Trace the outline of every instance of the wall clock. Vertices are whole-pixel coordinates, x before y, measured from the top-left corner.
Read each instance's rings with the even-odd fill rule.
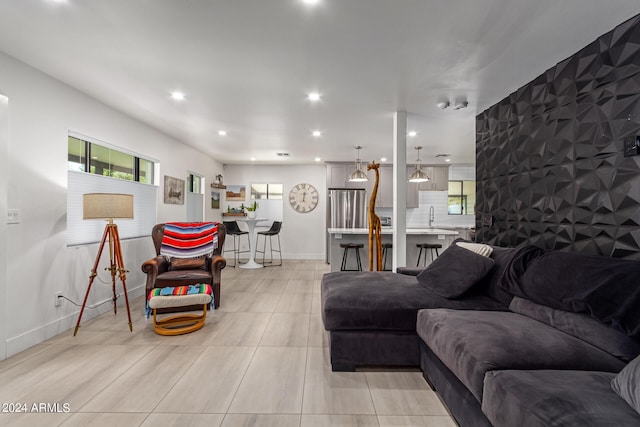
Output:
[[[301,213],[307,213],[315,209],[319,201],[319,194],[315,187],[309,184],[302,183],[294,186],[289,193],[289,201],[293,209]]]

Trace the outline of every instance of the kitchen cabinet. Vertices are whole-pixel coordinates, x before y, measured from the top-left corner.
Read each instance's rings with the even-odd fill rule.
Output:
[[[423,166],[422,168],[425,173],[430,177],[430,181],[424,182],[418,184],[418,191],[448,191],[448,186],[449,166]]]
[[[327,188],[367,188],[367,182],[349,182],[348,179],[349,175],[355,170],[355,165],[354,161],[349,163],[326,163],[327,179]],[[363,169],[366,173],[366,165],[363,164]]]
[[[376,200],[376,206],[382,208],[393,208],[393,167],[390,165],[384,165],[379,168],[380,178],[380,182],[378,190],[378,196]],[[415,183],[411,183],[407,182],[407,199],[406,208],[417,208],[419,203],[418,194],[418,185]],[[413,169],[413,167],[407,167],[406,177]],[[370,179],[372,190],[373,182],[373,178]]]

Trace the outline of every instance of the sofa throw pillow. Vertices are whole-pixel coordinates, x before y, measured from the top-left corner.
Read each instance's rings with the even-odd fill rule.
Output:
[[[457,241],[456,244],[457,245],[471,251],[483,256],[489,257],[493,251],[493,249],[490,245],[461,241]]]
[[[183,270],[206,269],[206,260],[204,257],[198,258],[177,258],[173,257],[175,258],[171,258],[170,265],[170,270]]]
[[[469,290],[472,286],[481,280],[492,268],[494,264],[493,260],[489,258],[478,254],[457,245],[451,245],[425,269],[417,276],[417,280],[422,286],[447,299],[451,299],[459,297]]]
[[[640,413],[640,355],[631,362],[611,381],[611,388],[637,412]]]

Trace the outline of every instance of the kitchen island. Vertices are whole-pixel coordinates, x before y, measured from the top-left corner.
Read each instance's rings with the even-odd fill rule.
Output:
[[[329,228],[329,260],[331,267],[331,271],[339,271],[342,262],[343,250],[340,246],[341,243],[362,243],[365,247],[360,250],[360,254],[363,270],[368,270],[368,228]],[[438,243],[442,245],[442,249],[439,249],[439,254],[450,245],[458,236],[459,232],[451,229],[437,228],[406,228],[406,238],[407,246],[406,250],[407,266],[415,267],[419,251],[415,244],[422,243]],[[382,227],[382,243],[391,243],[394,230],[392,227]],[[355,252],[350,250],[347,267],[349,269],[355,269],[356,265]],[[387,262],[387,268],[391,269],[391,254]],[[427,254],[427,265],[431,262],[430,254]],[[374,260],[374,270],[375,268],[375,258]]]

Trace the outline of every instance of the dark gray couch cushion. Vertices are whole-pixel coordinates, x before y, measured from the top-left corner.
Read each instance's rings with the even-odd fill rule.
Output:
[[[437,308],[441,307],[465,310],[507,310],[507,306],[486,296],[479,295],[457,300],[448,300],[420,286],[416,277],[388,272],[332,272],[324,275],[321,282],[321,293],[322,315],[326,330],[380,330],[415,331],[417,311],[422,308]]]
[[[637,357],[622,370],[611,382],[612,389],[633,408],[636,412],[640,413],[640,357]]]
[[[445,251],[417,276],[418,282],[427,289],[445,298],[455,298],[460,297],[489,273],[494,265],[494,261],[488,257],[480,255],[472,251],[453,244],[446,249]]]
[[[585,314],[563,311],[540,305],[519,297],[514,297],[509,307],[512,311],[537,320],[589,343],[613,355],[626,362],[633,360],[640,352],[640,343],[623,333]]]
[[[615,374],[604,372],[542,370],[529,371],[510,370],[487,372],[484,383],[484,399],[482,403],[482,410],[495,427],[546,427],[550,426],[565,427],[628,427],[640,425],[640,416],[623,400],[612,391],[609,384]]]
[[[571,253],[553,251],[544,253],[531,262],[521,279],[516,282],[500,282],[508,292],[539,304],[566,311],[585,313],[624,332],[630,336],[640,338],[640,287],[637,282],[640,275],[640,262],[606,257],[588,256]]]
[[[568,369],[618,372],[624,367],[624,363],[613,356],[585,342],[535,320],[512,312],[464,311],[444,309],[419,310],[417,322],[417,332],[422,340],[481,402],[484,376],[487,371],[510,369]]]

